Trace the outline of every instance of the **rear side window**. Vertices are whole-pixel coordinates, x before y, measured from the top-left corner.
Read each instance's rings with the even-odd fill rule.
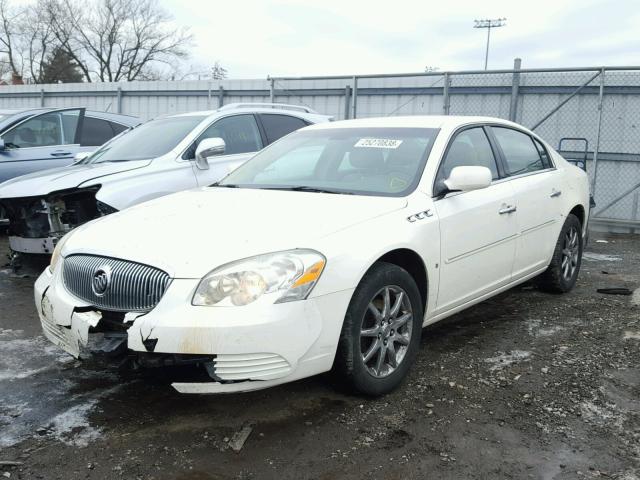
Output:
[[[85,116],[82,128],[80,144],[83,146],[100,146],[109,140],[115,135],[110,122],[101,119]]]
[[[537,146],[529,135],[509,128],[497,127],[492,127],[492,130],[501,148],[505,158],[507,173],[513,176],[533,172],[547,168],[544,163]]]
[[[492,174],[493,179],[499,178],[496,161],[488,139],[482,127],[475,127],[464,130],[456,135],[454,139],[451,143],[438,175],[438,180],[444,180],[448,178],[453,168],[460,166],[481,166],[489,168]]]
[[[287,115],[273,114],[261,114],[260,117],[262,124],[265,130],[266,137],[269,144],[292,132],[308,125],[306,122],[298,118]]]

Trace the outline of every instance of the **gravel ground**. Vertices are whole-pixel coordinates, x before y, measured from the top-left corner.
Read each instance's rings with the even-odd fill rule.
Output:
[[[521,286],[424,330],[420,357],[400,390],[375,400],[344,394],[325,375],[260,392],[222,396],[181,396],[162,380],[119,374],[114,367],[72,360],[42,338],[32,299],[33,276],[22,278],[0,268],[0,475],[13,479],[177,479],[182,480],[288,478],[306,478],[581,479],[594,478],[639,480],[640,474],[640,236],[607,236],[593,234],[576,290],[564,296],[544,294],[531,285]],[[596,293],[602,287],[627,287],[636,293],[632,296],[615,296]],[[7,240],[0,237],[0,257],[7,253]]]

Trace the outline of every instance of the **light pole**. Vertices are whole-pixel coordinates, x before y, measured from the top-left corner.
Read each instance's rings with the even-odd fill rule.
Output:
[[[506,25],[506,18],[500,18],[496,19],[486,19],[474,20],[474,28],[487,28],[487,37],[485,57],[485,62],[484,69],[487,70],[488,62],[489,49],[490,39],[490,34],[491,28],[501,27]]]

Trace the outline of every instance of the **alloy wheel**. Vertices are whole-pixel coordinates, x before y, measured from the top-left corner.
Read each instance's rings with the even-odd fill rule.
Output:
[[[360,335],[360,346],[362,359],[366,368],[371,375],[377,378],[383,378],[388,376],[396,370],[405,358],[411,338],[413,326],[413,311],[408,294],[401,288],[397,286],[386,286],[377,292],[368,305],[362,320]]]
[[[561,266],[563,278],[567,281],[570,281],[573,277],[578,267],[580,249],[579,240],[579,232],[575,227],[571,227],[565,235],[562,252],[562,261]]]

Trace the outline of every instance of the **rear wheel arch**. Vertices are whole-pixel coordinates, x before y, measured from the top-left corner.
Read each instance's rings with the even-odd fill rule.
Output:
[[[577,217],[580,222],[580,223],[584,228],[585,222],[586,212],[584,207],[580,204],[574,206],[568,214],[572,214]]]

